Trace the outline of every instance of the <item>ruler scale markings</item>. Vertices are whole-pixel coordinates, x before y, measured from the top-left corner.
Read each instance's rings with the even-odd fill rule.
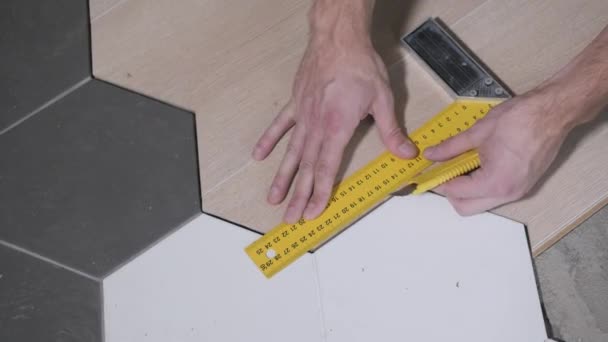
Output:
[[[421,152],[420,156],[410,160],[402,160],[388,152],[385,152],[362,168],[352,174],[335,187],[327,207],[318,218],[308,221],[302,219],[294,225],[282,223],[248,246],[245,251],[265,276],[271,277],[309,251],[340,232],[391,194],[405,185],[432,163],[421,156],[424,149],[436,144],[469,128],[486,114],[500,100],[490,99],[462,99],[454,102],[414,132],[411,137]]]

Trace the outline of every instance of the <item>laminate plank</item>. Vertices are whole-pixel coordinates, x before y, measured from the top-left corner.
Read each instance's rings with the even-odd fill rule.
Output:
[[[202,189],[208,189],[248,162],[250,145],[254,142],[259,131],[279,108],[275,101],[283,100],[289,93],[289,87],[306,39],[305,2],[297,0],[279,1],[260,0],[250,1],[184,1],[177,5],[172,1],[136,1],[127,2],[108,15],[93,23],[93,46],[94,74],[99,77],[146,94],[195,111],[198,117],[199,155],[201,162]],[[258,80],[252,88],[242,87],[242,78],[256,75]],[[118,32],[123,32],[120,40],[115,39]]]
[[[130,0],[93,23],[92,27],[94,76],[195,111],[197,115],[202,192],[206,192],[250,162],[250,150],[258,137],[289,97],[292,81],[308,38],[306,15],[310,2],[305,0],[205,1],[184,0],[178,4],[167,0],[153,2],[138,0]],[[445,21],[453,22],[479,4],[482,0],[468,0],[457,8],[443,6],[441,1],[417,2],[407,23],[412,28],[431,15],[445,15]],[[390,14],[392,23],[400,23],[393,9],[403,6],[397,1],[386,1],[379,7],[375,35],[389,62],[400,58],[394,48],[398,43],[399,29],[385,31],[382,19]]]
[[[152,2],[129,0],[93,23],[93,60],[95,76],[196,111],[197,118],[201,183],[204,210],[263,231],[270,229],[280,218],[281,208],[273,208],[264,203],[265,194],[285,146],[280,144],[269,160],[262,164],[254,163],[249,156],[251,146],[288,98],[293,77],[306,42],[308,31],[305,15],[310,1],[284,1],[256,0],[245,3],[234,1],[183,1],[178,5],[167,0]],[[375,26],[375,42],[389,65],[403,58],[403,50],[395,47],[395,27],[405,20],[402,30],[410,30],[428,16],[440,16],[474,52],[515,91],[521,93],[548,77],[586,45],[608,20],[607,7],[602,0],[570,1],[541,0],[504,2],[490,0],[466,2],[456,8],[443,1],[417,1],[410,7],[407,15],[397,15],[401,6],[382,2],[376,14],[376,22],[385,17],[390,30]],[[540,252],[608,200],[608,182],[603,175],[596,175],[608,161],[599,151],[606,138],[604,121],[600,120],[590,134],[583,136],[580,130],[569,139],[560,160],[535,194],[528,199],[500,208],[496,212],[528,225],[535,254]],[[406,127],[414,128],[449,101],[444,92],[427,80],[420,67],[406,60],[405,77],[398,62],[391,69],[393,79],[406,79],[407,91],[393,87],[399,103],[407,93]],[[342,168],[346,174],[374,157],[382,148],[376,134],[363,127],[360,131],[356,150]]]

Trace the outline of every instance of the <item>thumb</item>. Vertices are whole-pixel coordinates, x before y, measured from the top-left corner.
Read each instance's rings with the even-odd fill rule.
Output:
[[[474,127],[450,138],[439,144],[425,149],[424,152],[424,157],[432,161],[445,161],[453,158],[465,152],[477,148],[480,142],[479,136],[475,131],[475,127]]]
[[[382,140],[384,144],[390,152],[399,157],[405,159],[410,159],[416,157],[418,153],[417,147],[412,143],[410,139],[405,136],[396,119],[394,112],[394,104],[392,95],[390,89],[384,89],[378,96],[371,110]]]

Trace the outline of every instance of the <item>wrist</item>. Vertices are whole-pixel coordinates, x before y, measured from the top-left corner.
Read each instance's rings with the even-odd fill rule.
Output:
[[[544,103],[547,110],[545,113],[551,117],[552,125],[557,129],[563,130],[566,134],[575,127],[593,120],[606,104],[606,95],[597,86],[593,81],[588,78],[581,78],[575,73],[565,69],[548,80],[532,91],[540,97]]]
[[[605,57],[608,52],[608,26],[600,33],[597,38],[573,60],[555,75],[538,87],[539,91],[552,99],[554,110],[560,113],[564,126],[569,130],[592,120],[608,105],[608,64]]]
[[[362,45],[372,47],[370,35],[372,11],[373,11],[374,1],[370,0],[316,0],[311,8],[308,16],[312,41],[327,41],[350,48]]]

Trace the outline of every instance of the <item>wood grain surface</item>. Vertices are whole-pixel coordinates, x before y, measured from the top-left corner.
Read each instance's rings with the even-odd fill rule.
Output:
[[[284,206],[273,207],[265,203],[266,193],[285,148],[285,141],[281,142],[269,159],[261,163],[252,161],[250,151],[257,138],[289,97],[292,80],[307,41],[308,31],[306,15],[311,0],[195,0],[169,1],[124,0],[99,17],[91,16],[94,76],[194,111],[197,117],[203,210],[262,232],[269,230],[280,221]],[[400,119],[408,129],[414,129],[452,100],[442,89],[398,44],[399,34],[409,31],[430,16],[440,17],[501,78],[517,93],[522,93],[548,77],[579,52],[608,22],[608,5],[602,0],[544,0],[522,1],[472,0],[460,1],[457,7],[451,1],[378,1],[375,15],[374,42],[389,66]],[[573,132],[555,165],[530,197],[498,209],[496,213],[527,224],[534,254],[538,254],[608,201],[608,173],[603,172],[608,160],[604,145],[608,142],[608,121],[605,114],[597,121]],[[383,147],[371,122],[365,121],[349,146],[341,171],[341,177],[362,166],[382,151]],[[110,0],[91,0],[91,8],[100,8]]]

